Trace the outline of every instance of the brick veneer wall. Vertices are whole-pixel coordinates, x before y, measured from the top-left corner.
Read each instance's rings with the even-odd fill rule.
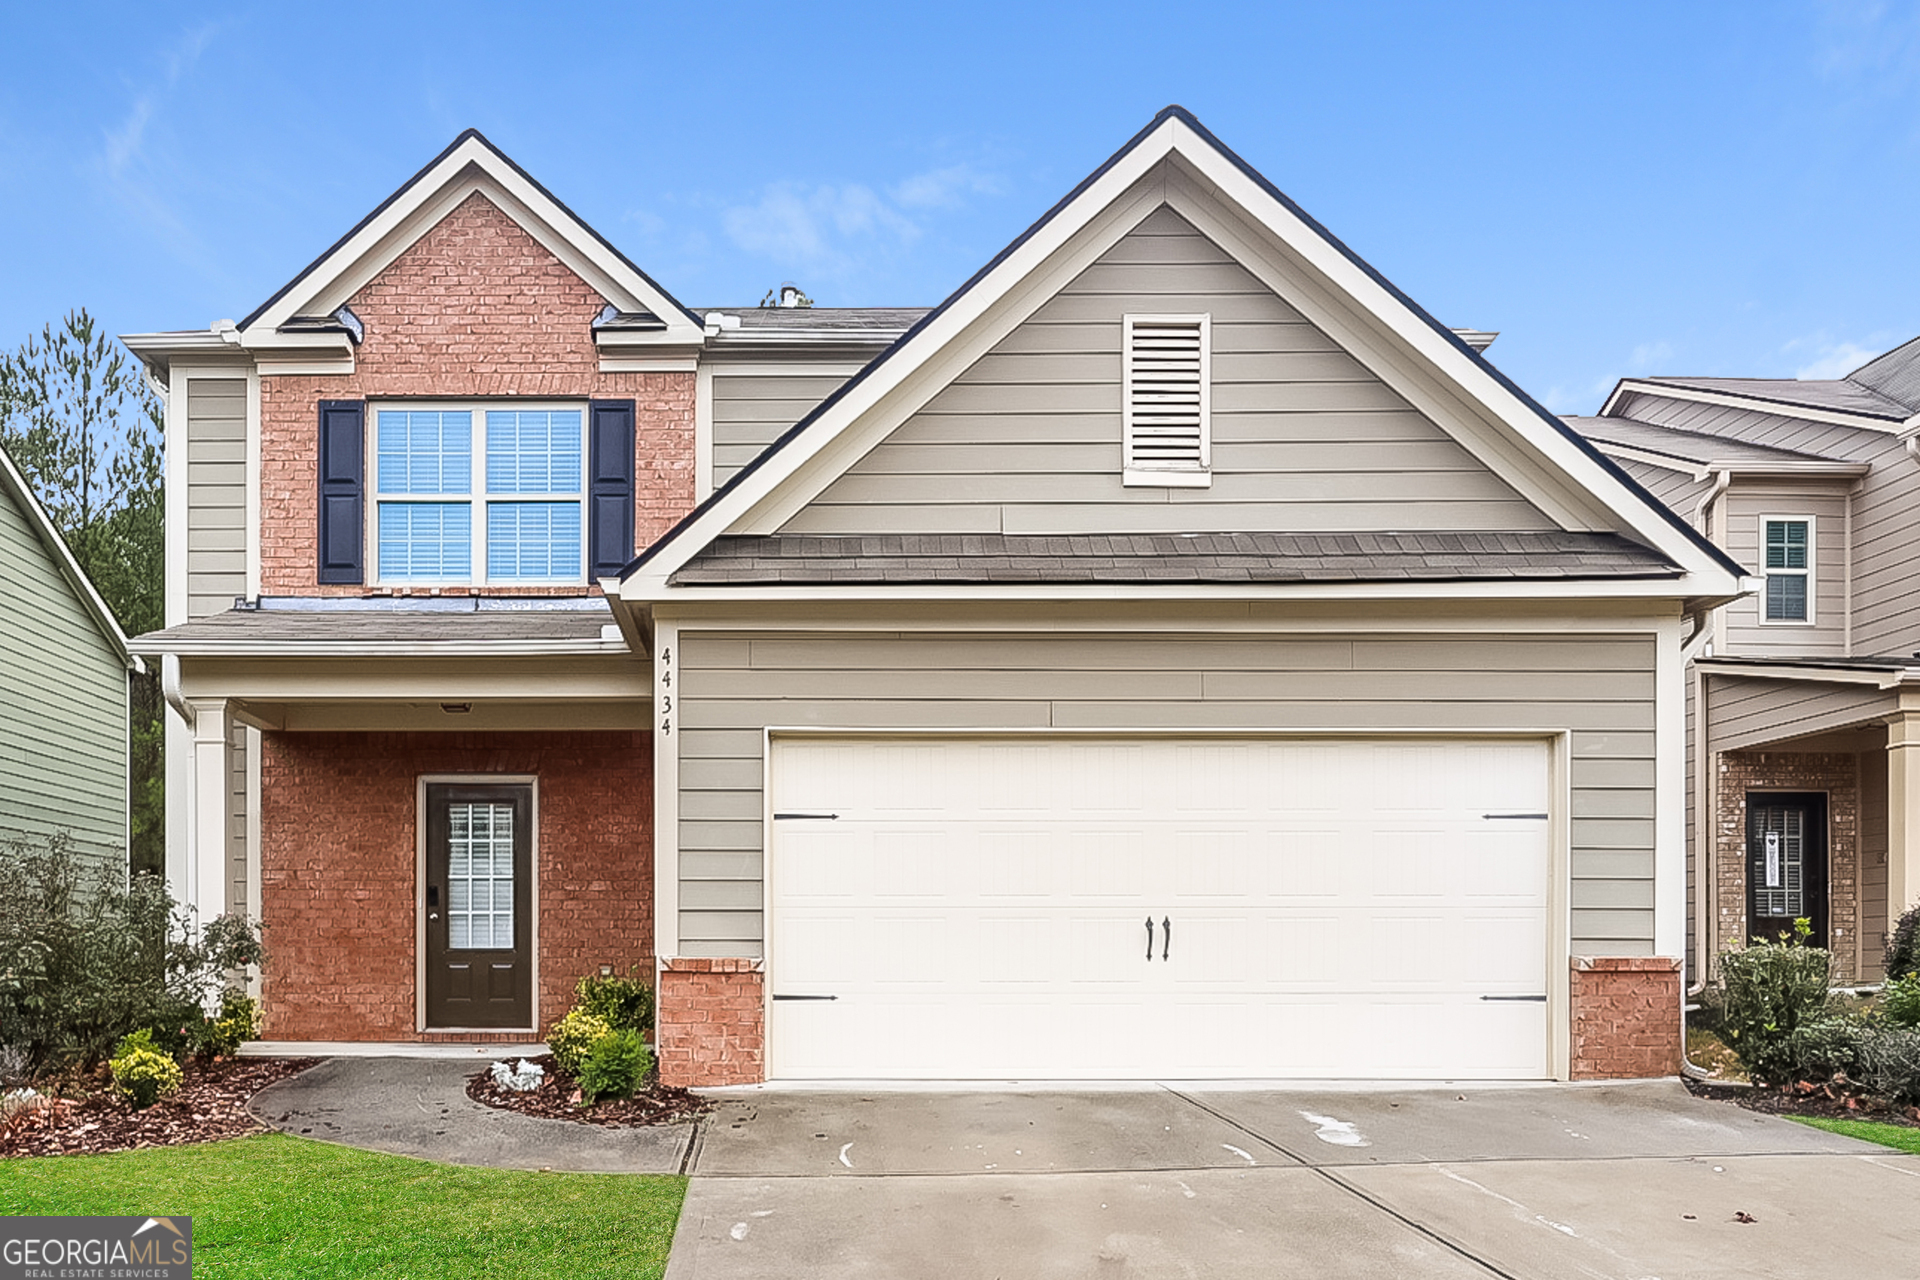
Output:
[[[1716,821],[1716,952],[1744,947],[1749,940],[1746,889],[1747,792],[1824,792],[1828,794],[1828,943],[1834,953],[1832,979],[1837,984],[1855,982],[1861,893],[1858,756],[1848,753],[1723,752],[1718,758],[1719,791]]]
[[[606,301],[482,195],[476,192],[359,291],[348,304],[367,328],[352,376],[275,375],[261,378],[261,589],[265,594],[362,595],[366,587],[317,585],[317,401],[387,396],[633,398],[636,402],[636,541],[646,547],[694,505],[694,373],[601,373],[589,325]],[[489,588],[488,594],[577,594],[577,588]]]
[[[661,1079],[665,1084],[683,1087],[705,1087],[757,1083],[765,1080],[765,1039],[762,965],[758,960],[670,958],[663,963],[659,986],[657,1040]]]
[[[262,915],[268,952],[263,981],[264,1038],[284,1040],[397,1041],[424,1039],[498,1039],[494,1036],[422,1036],[415,1030],[416,780],[422,774],[529,774],[538,776],[538,1019],[542,1029],[570,1008],[576,980],[608,963],[619,971],[652,965],[652,745],[647,732],[485,733],[268,733],[262,734],[261,839]]]
[[[1571,970],[1571,1076],[1575,1079],[1646,1078],[1677,1074],[1682,1058],[1681,963],[1678,957],[1574,957]]]

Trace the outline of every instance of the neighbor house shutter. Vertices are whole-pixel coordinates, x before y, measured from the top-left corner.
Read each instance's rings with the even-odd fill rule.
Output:
[[[360,584],[364,582],[364,459],[364,401],[328,401],[319,403],[318,583],[325,584]]]
[[[618,575],[634,554],[635,403],[631,400],[590,402],[589,451],[589,580]]]
[[[1210,325],[1208,316],[1129,316],[1124,319],[1124,405],[1125,467],[1128,472],[1205,474],[1210,462]]]

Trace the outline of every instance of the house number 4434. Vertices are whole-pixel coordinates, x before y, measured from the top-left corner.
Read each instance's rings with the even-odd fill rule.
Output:
[[[662,648],[659,658],[659,699],[660,731],[664,736],[672,733],[673,690],[673,658],[671,647]]]

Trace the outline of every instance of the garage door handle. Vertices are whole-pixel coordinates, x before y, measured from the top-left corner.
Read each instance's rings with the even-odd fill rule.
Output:
[[[771,995],[771,999],[775,1001],[832,1001],[837,1000],[837,995],[789,994],[776,993]]]
[[[1162,958],[1164,962],[1169,959],[1171,931],[1170,917],[1162,919],[1163,937],[1163,951]]]
[[[1483,818],[1487,820],[1535,820],[1542,821],[1549,820],[1550,814],[1543,812],[1495,812],[1483,814]]]
[[[1146,918],[1145,925],[1147,933],[1147,941],[1145,959],[1150,962],[1153,958],[1154,930],[1154,923],[1150,916]]]
[[[1481,995],[1480,1000],[1491,1002],[1532,1002],[1545,1003],[1549,997],[1543,995]]]

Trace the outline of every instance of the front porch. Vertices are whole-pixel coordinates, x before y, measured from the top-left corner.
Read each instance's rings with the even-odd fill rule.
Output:
[[[1881,982],[1885,939],[1902,912],[1920,893],[1920,672],[1893,660],[1786,662],[1715,658],[1698,662],[1693,691],[1697,732],[1689,854],[1694,982],[1711,969],[1712,958],[1757,936],[1773,937],[1799,916],[1812,920],[1815,941],[1833,951],[1836,986]]]

